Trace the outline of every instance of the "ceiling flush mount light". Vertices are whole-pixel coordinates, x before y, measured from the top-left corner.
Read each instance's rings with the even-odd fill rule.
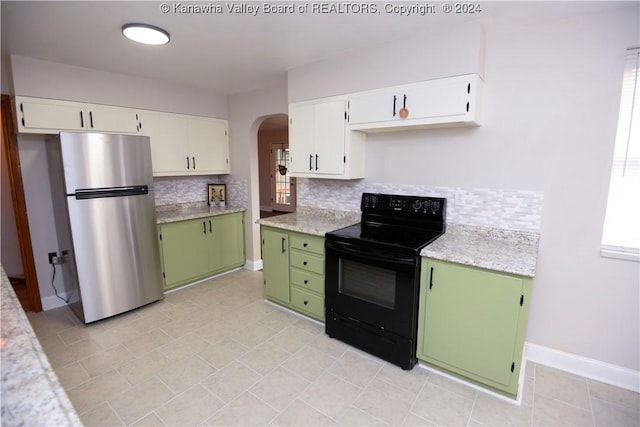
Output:
[[[122,26],[122,34],[129,39],[140,43],[152,45],[161,45],[169,43],[169,33],[162,29],[151,25],[138,23],[130,23]]]

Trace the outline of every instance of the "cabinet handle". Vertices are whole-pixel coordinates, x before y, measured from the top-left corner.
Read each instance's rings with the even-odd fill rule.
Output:
[[[303,265],[306,266],[307,265],[307,261],[303,261]]]
[[[84,128],[84,124],[83,111],[80,111],[80,118],[81,124],[81,128]]]
[[[283,238],[285,237],[281,238],[281,245],[282,253],[285,253],[285,238]]]
[[[211,220],[207,221],[209,222],[209,231],[211,234],[212,230],[212,222]]]
[[[190,170],[190,166],[189,157],[186,157],[187,167],[188,170]]]
[[[308,280],[306,278],[304,281],[304,284],[308,284]]]
[[[430,269],[430,277],[429,288],[431,291],[433,284],[433,279],[434,269],[432,266]]]
[[[316,158],[315,165],[315,169],[316,171],[320,168],[318,167],[319,161],[319,157],[316,153],[315,159]]]
[[[405,93],[403,100],[403,109],[407,109],[406,108],[407,95]]]
[[[196,169],[195,157],[192,157],[193,169],[193,170],[197,170]]]
[[[303,301],[303,304],[306,305],[308,304],[308,301],[304,300],[306,301]]]
[[[393,117],[397,116],[396,115],[396,104],[397,98],[394,94],[393,101]]]
[[[308,245],[307,243],[304,243],[303,246],[304,247],[306,248]]]
[[[90,119],[90,126],[93,130],[94,125],[93,124],[92,112],[89,113]]]
[[[206,221],[203,221],[203,234],[207,235],[206,234],[207,232],[206,229]]]
[[[312,165],[313,156],[314,155],[310,154],[309,163],[309,170],[311,171],[313,170]]]

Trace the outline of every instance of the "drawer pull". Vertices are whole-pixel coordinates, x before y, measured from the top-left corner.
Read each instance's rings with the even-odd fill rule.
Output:
[[[304,242],[303,247],[307,248],[305,247],[308,247],[308,245],[309,244],[305,243]]]
[[[307,265],[307,261],[304,261],[303,264],[305,267]]]
[[[306,301],[303,301],[303,304],[306,305],[308,304],[308,301],[304,300]]]
[[[308,280],[305,279],[304,282],[305,285],[308,284]]]

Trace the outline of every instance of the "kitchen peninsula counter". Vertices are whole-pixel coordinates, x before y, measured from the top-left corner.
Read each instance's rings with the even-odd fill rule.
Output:
[[[302,208],[297,211],[298,212],[258,219],[255,223],[263,225],[317,236],[324,237],[325,233],[355,224],[360,222],[360,212],[351,212],[327,210],[308,208]]]
[[[2,319],[0,348],[2,369],[1,374],[2,416],[1,425],[68,426],[81,426],[82,424],[70,401],[52,368],[12,288],[4,269],[0,267],[1,271],[1,313]]]
[[[246,208],[236,207],[211,207],[203,203],[186,203],[188,204],[166,205],[156,207],[156,215],[158,224],[208,217],[246,211]]]
[[[498,229],[451,224],[447,226],[447,232],[421,251],[421,256],[446,261],[527,277],[534,277],[536,270],[539,235],[534,233],[521,232]]]

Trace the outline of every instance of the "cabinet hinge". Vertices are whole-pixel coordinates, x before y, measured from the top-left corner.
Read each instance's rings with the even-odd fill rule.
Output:
[[[20,103],[20,111],[23,112],[24,112],[23,109],[23,105],[24,104]]]
[[[512,373],[514,372],[515,368],[515,364],[513,361],[510,369]]]
[[[166,278],[165,272],[163,270],[162,274],[163,278]]]
[[[523,306],[524,300],[524,295],[521,295],[520,302],[520,306]]]
[[[161,235],[160,233],[159,238],[162,242],[163,237],[162,239],[162,234]]]

